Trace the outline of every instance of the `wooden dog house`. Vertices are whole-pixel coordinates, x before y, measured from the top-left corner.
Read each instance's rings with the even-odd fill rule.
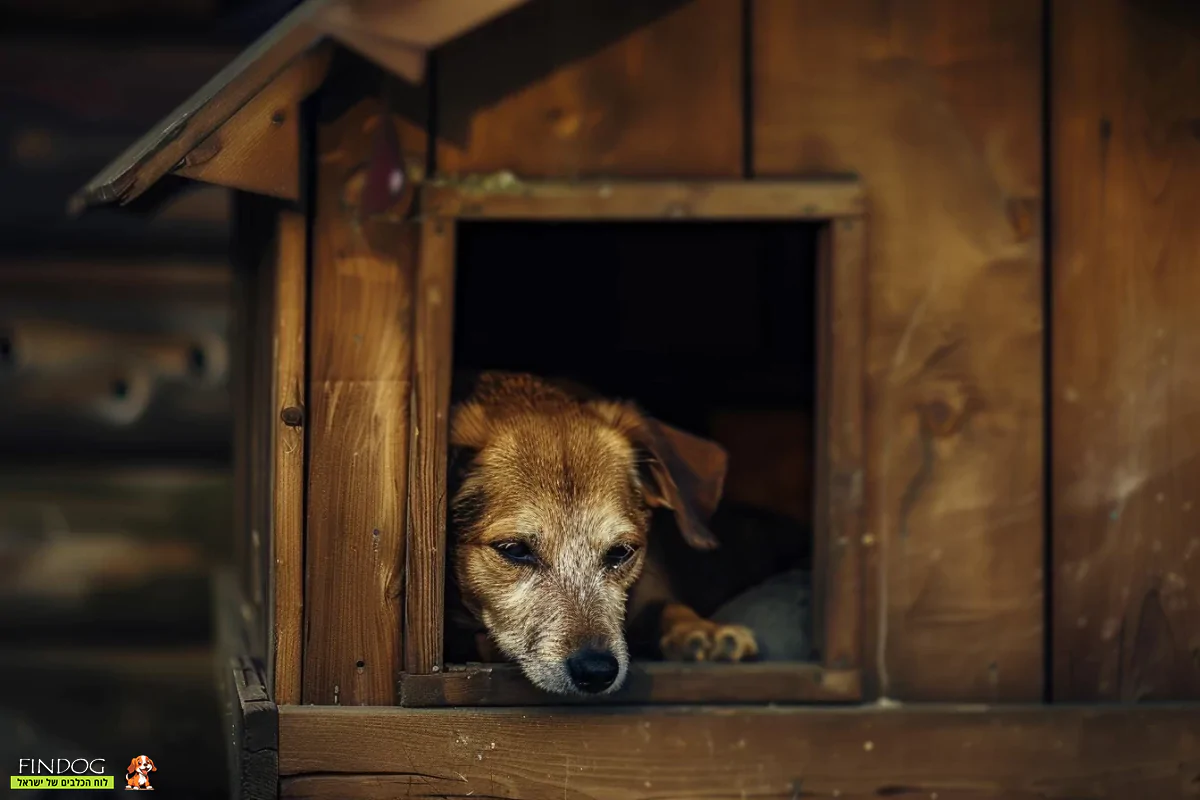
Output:
[[[1190,5],[1122,0],[1010,0],[822,3],[806,0],[579,0],[307,0],[72,199],[73,207],[149,203],[184,177],[238,191],[237,578],[221,585],[236,786],[244,797],[881,797],[1192,797],[1200,790],[1200,715],[1194,707],[1064,706],[1051,701],[1195,700],[1200,693],[1197,540],[1187,521],[1195,459],[1153,449],[1180,436],[1189,417],[1156,393],[1185,402],[1198,392],[1181,371],[1139,379],[1143,355],[1092,309],[1107,309],[1169,359],[1200,342],[1200,329],[1182,310],[1200,286],[1178,262],[1196,234],[1172,216],[1192,191],[1171,181],[1167,164],[1196,173],[1195,148],[1180,115],[1195,114],[1196,16]],[[820,663],[689,667],[647,664],[613,701],[561,709],[505,668],[446,664],[442,643],[447,420],[455,322],[456,248],[463,227],[488,222],[641,222],[801,223],[814,226],[817,323],[814,568]],[[1157,232],[1154,270],[1121,272],[1122,226]],[[1147,417],[1114,400],[1119,369],[1146,394]],[[1121,310],[1130,285],[1161,313]],[[1120,199],[1153,193],[1131,223]],[[1054,214],[1043,213],[1044,186],[1052,175]],[[1143,168],[1160,177],[1145,190]]]

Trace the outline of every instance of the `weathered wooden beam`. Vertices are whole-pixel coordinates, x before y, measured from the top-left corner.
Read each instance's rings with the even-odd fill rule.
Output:
[[[307,266],[306,221],[301,213],[283,210],[278,218],[274,270],[274,296],[271,337],[272,369],[271,407],[263,410],[273,427],[272,498],[271,540],[274,607],[274,648],[271,674],[273,698],[277,704],[300,703],[301,697],[304,579],[304,502],[306,437],[307,365]]]
[[[734,797],[876,799],[880,797],[1011,800],[1062,798],[1193,798],[1200,783],[1200,710],[1193,706],[1147,708],[941,707],[928,708],[818,710],[754,708],[706,709],[489,709],[420,710],[293,707],[280,709],[281,796],[285,798],[382,798],[415,794],[458,797],[589,798]]]
[[[629,180],[561,182],[551,181],[526,181],[504,172],[485,176],[471,176],[457,180],[434,180],[425,185],[422,195],[422,212],[471,219],[515,220],[580,219],[611,221],[646,219],[681,220],[700,218],[712,220],[757,220],[818,221],[863,214],[865,203],[863,189],[854,178],[777,181],[635,181]]]
[[[405,665],[408,672],[419,674],[439,672],[443,663],[444,593],[447,553],[446,543],[448,434],[453,353],[455,266],[455,225],[452,219],[434,218],[422,224],[415,299],[413,426],[411,439],[413,451],[409,533],[405,639]]]
[[[396,125],[402,151],[424,154],[424,131],[404,126],[377,100],[364,100],[318,128],[309,333],[310,367],[306,421],[309,448],[307,504],[305,626],[303,703],[393,704],[403,660],[403,596],[412,382],[412,307],[417,251],[417,227],[392,213],[368,214],[361,201],[367,161],[380,124]]]

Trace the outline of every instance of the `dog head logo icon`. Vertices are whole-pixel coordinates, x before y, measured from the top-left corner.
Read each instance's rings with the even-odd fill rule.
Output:
[[[126,771],[126,790],[153,790],[149,774],[157,769],[152,759],[145,755],[140,755],[132,759]]]

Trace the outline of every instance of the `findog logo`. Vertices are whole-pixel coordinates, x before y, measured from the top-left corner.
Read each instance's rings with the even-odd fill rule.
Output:
[[[105,758],[90,759],[86,758],[20,758],[18,766],[18,774],[10,777],[10,790],[27,789],[32,790],[49,789],[114,789],[113,775],[105,774]]]
[[[126,771],[126,790],[153,790],[149,774],[157,769],[152,759],[145,755],[139,755],[132,759]]]

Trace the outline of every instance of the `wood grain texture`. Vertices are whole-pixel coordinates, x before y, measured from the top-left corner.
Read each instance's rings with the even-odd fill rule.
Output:
[[[865,197],[860,183],[852,179],[824,179],[797,181],[592,181],[572,182],[538,181],[527,182],[502,176],[490,179],[432,182],[422,189],[422,206],[427,212],[470,219],[516,220],[579,219],[617,221],[643,219],[779,220],[810,221],[862,215]]]
[[[414,344],[414,398],[412,434],[412,474],[407,572],[405,662],[408,673],[427,674],[441,670],[443,658],[446,553],[448,432],[453,354],[455,263],[455,226],[452,220],[433,218],[422,223],[419,264],[417,269]]]
[[[485,27],[446,45],[438,54],[438,171],[449,174],[511,170],[523,177],[571,177],[591,175],[726,177],[742,174],[742,15],[740,3],[723,0],[588,0],[567,4],[541,0],[524,6]]]
[[[1200,513],[1194,498],[1200,475],[1200,319],[1200,274],[1195,267],[1200,238],[1195,219],[1200,203],[1200,12],[1196,3],[1068,0],[1054,4],[1052,153],[1055,212],[1053,306],[1053,695],[1062,701],[1200,699]]]
[[[867,534],[876,541],[881,614],[868,621],[881,652],[875,663],[884,695],[912,700],[1041,699],[1043,682],[1042,339],[1040,232],[1040,51],[1043,4],[1037,0],[923,0],[888,4],[859,0],[833,4],[807,0],[754,0],[753,151],[756,174],[773,177],[811,172],[858,173],[866,187],[869,219],[868,382],[865,497]]]
[[[299,703],[302,695],[301,685],[304,578],[304,531],[305,431],[302,414],[306,404],[307,324],[307,274],[306,219],[298,212],[284,211],[279,214],[274,274],[275,294],[271,335],[273,362],[272,401],[269,408],[273,429],[272,502],[273,508],[271,536],[273,567],[274,626],[273,699],[278,704]],[[301,413],[299,425],[285,421],[284,409],[296,409]]]
[[[861,681],[857,671],[826,670],[815,664],[776,662],[737,664],[688,664],[653,662],[631,663],[628,680],[621,690],[611,695],[565,697],[544,692],[531,685],[515,664],[497,664],[468,665],[436,675],[407,675],[401,677],[401,704],[407,707],[478,706],[547,706],[673,704],[834,703],[855,701],[861,699]]]
[[[973,708],[804,710],[798,709],[542,710],[420,710],[281,707],[280,712],[281,797],[289,798],[379,798],[431,796],[519,798],[834,798],[857,800],[882,797],[1017,800],[1064,798],[1192,798],[1200,781],[1200,717],[1194,708],[1120,709]]]
[[[313,242],[310,327],[309,444],[303,697],[304,703],[391,704],[395,699],[395,681],[402,667],[402,603],[412,368],[412,299],[417,239],[413,226],[388,214],[364,219],[358,200],[366,156],[381,118],[396,124],[404,152],[422,152],[424,140],[392,117],[380,117],[380,102],[366,99],[318,130],[318,165]]]
[[[202,141],[179,162],[174,174],[200,181],[291,200],[298,200],[300,163],[300,103],[320,85],[329,67],[331,47],[325,44],[301,55],[222,125]]]
[[[821,281],[821,303],[826,308],[820,328],[819,389],[823,396],[819,426],[821,433],[820,493],[816,497],[821,506],[816,517],[824,526],[813,539],[821,544],[815,566],[821,576],[822,628],[820,643],[823,664],[835,670],[862,667],[864,577],[862,551],[865,545],[862,521],[864,470],[864,399],[866,283],[866,227],[863,219],[834,220],[829,229],[829,255]]]

